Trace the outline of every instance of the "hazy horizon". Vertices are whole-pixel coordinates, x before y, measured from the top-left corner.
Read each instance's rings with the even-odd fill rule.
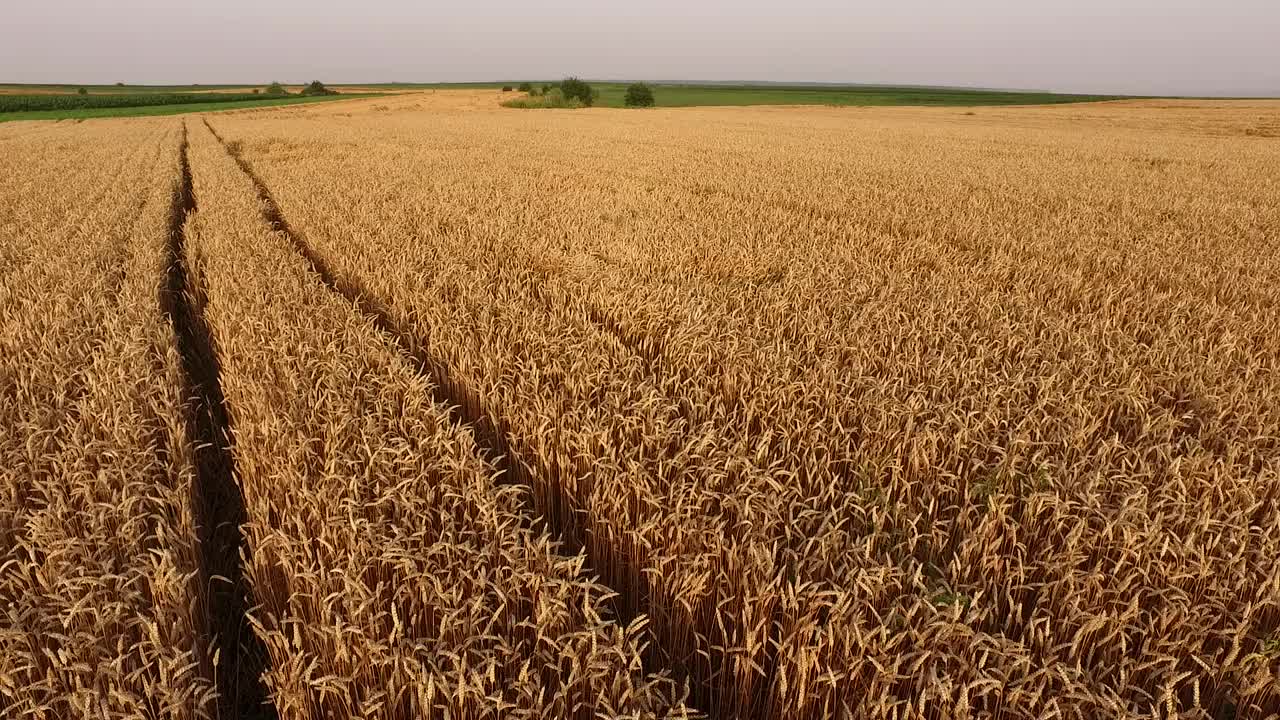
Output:
[[[51,0],[12,8],[0,30],[0,82],[88,84],[214,84],[323,81],[328,83],[512,81],[577,75],[600,79],[802,82],[1001,88],[1108,94],[1278,96],[1280,86],[1280,4],[1266,0],[1225,0],[1207,9],[1200,0],[1080,0],[1074,3],[979,0],[944,7],[928,0],[900,0],[890,7],[863,1],[796,0],[787,4],[707,0],[697,5],[659,0],[640,5],[603,6],[581,0],[552,0],[534,7],[505,0],[484,0],[432,9],[404,0],[371,0],[355,6],[317,6],[297,0],[262,3],[228,0],[216,6],[182,7],[158,0],[124,0],[107,6],[88,0]]]

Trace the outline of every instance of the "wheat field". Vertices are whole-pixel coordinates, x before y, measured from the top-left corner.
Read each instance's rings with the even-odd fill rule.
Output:
[[[22,718],[594,718],[907,719],[1280,718],[1280,101],[1140,101],[1011,108],[711,108],[521,112],[500,108],[496,91],[440,92],[170,118],[0,125],[0,459],[0,716]]]

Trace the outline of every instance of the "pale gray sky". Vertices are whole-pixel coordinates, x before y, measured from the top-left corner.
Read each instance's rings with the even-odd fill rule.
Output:
[[[257,83],[319,79],[328,82],[511,80],[576,74],[591,78],[815,81],[954,85],[1148,94],[1280,94],[1280,0],[786,0],[778,3],[755,0],[473,0],[445,3],[416,0],[224,0],[189,4],[180,0],[5,0],[0,22],[0,82],[127,83]]]

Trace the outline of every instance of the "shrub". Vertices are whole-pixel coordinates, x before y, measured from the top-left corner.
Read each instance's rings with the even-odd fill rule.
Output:
[[[655,104],[655,99],[651,87],[642,82],[631,84],[627,89],[624,102],[627,107],[653,107]]]
[[[502,103],[504,107],[524,109],[576,109],[584,106],[581,100],[577,98],[568,98],[558,89],[554,89],[540,96],[532,94],[528,97],[515,99]]]
[[[125,83],[121,82],[117,82],[114,84],[118,87],[123,87]]]
[[[266,88],[266,94],[276,96],[289,94],[286,88],[285,88],[278,82],[273,82]]]
[[[87,95],[88,93],[87,89],[84,87],[80,87],[77,91],[78,96],[79,95]]]
[[[560,82],[560,90],[566,100],[577,100],[584,106],[591,106],[597,94],[590,85],[584,81],[576,77],[570,77]]]
[[[252,91],[252,93],[256,95],[260,93],[260,89],[256,88],[255,87]]]
[[[318,80],[314,80],[301,90],[301,95],[308,96],[334,95],[339,93],[328,88]]]
[[[502,87],[502,92],[511,92],[513,89],[513,87],[509,85],[506,85]]]
[[[517,89],[522,92],[528,93],[533,91],[533,87],[531,83],[527,82],[523,82],[519,84]]]
[[[555,87],[554,84],[548,83],[544,83],[541,88],[541,94],[545,95],[551,91]]]

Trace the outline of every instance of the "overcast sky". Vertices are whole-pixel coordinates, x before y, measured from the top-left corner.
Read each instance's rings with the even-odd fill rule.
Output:
[[[7,0],[0,16],[0,82],[207,84],[324,81],[329,83],[546,79],[572,74],[601,79],[777,80],[952,85],[1141,94],[1280,94],[1280,0],[789,0],[768,3],[757,0],[470,0],[444,3],[419,0],[226,0],[191,4],[178,0]]]

